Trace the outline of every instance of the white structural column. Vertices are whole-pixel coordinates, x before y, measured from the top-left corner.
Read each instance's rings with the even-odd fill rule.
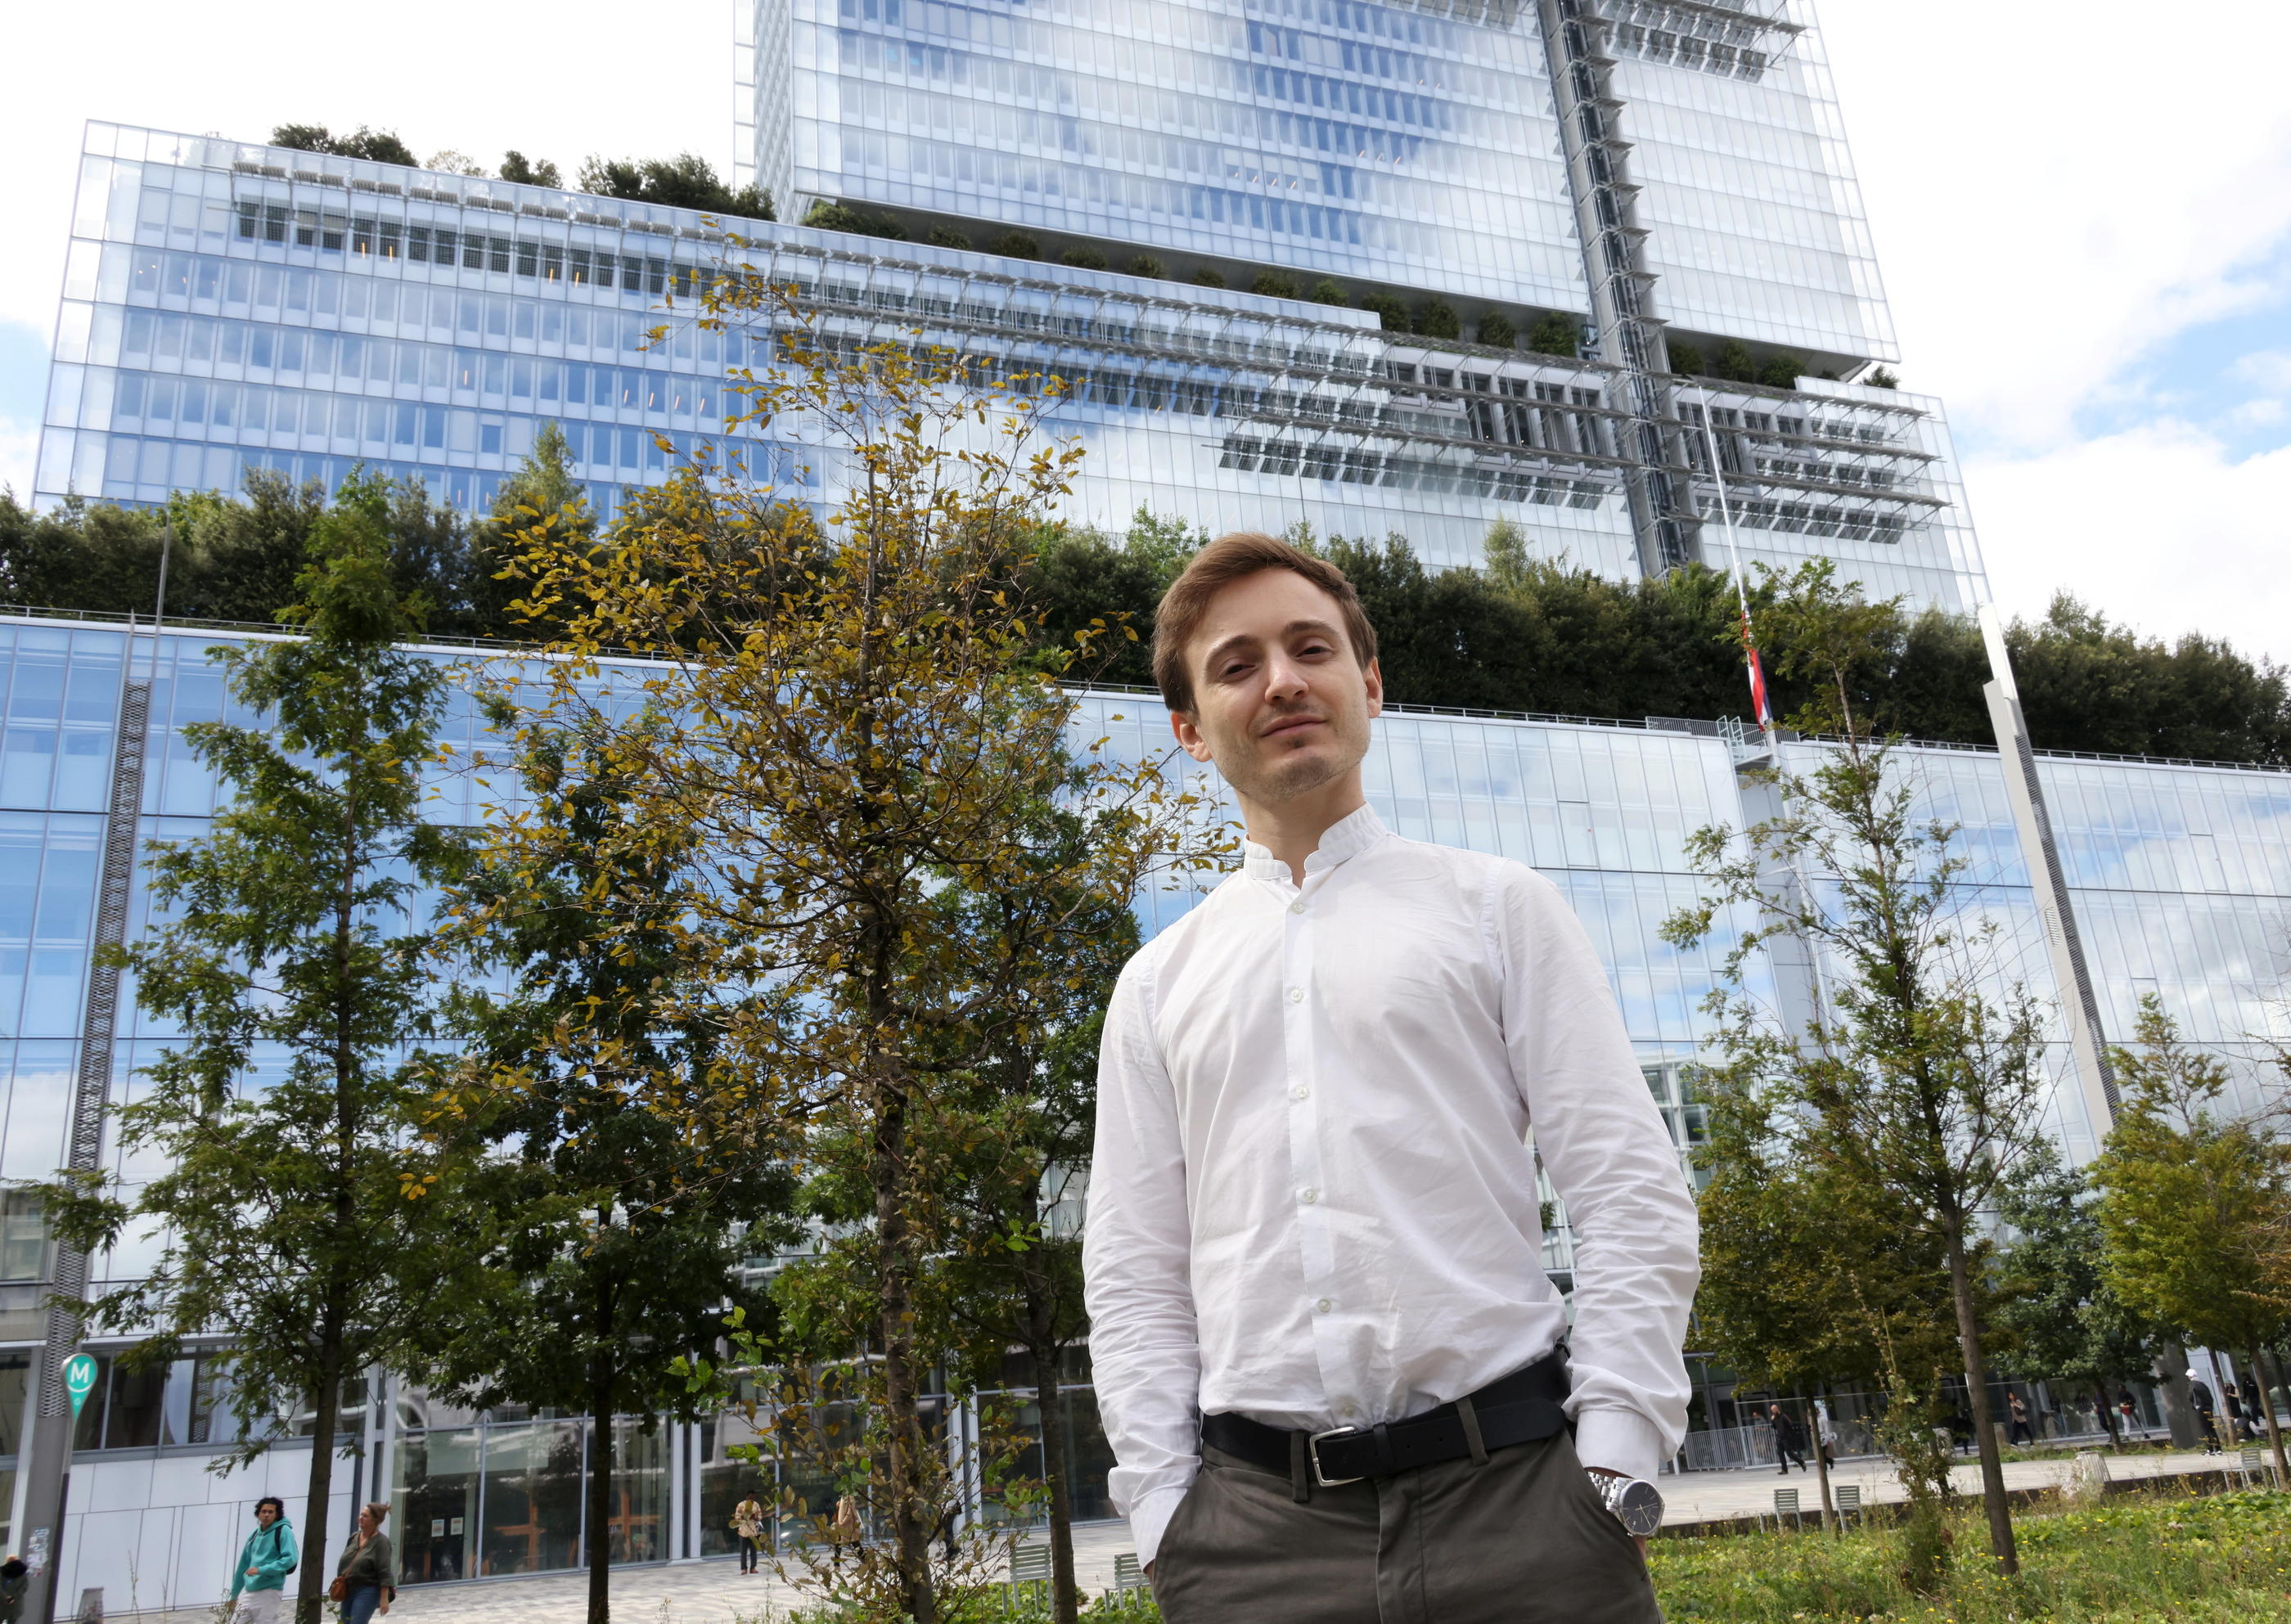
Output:
[[[2001,768],[2058,987],[2061,1015],[2070,1038],[2077,1077],[2092,1132],[2090,1154],[2096,1154],[2116,1116],[2118,1095],[2100,1022],[2097,1002],[2052,829],[1999,617],[1993,605],[1983,605],[1979,614],[1994,676],[1983,688],[1999,748]]]

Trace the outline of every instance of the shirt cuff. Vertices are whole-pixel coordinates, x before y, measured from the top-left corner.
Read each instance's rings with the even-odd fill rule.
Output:
[[[1191,1486],[1187,1484],[1154,1490],[1142,1498],[1128,1513],[1140,1569],[1155,1561],[1167,1526]]]
[[[1663,1435],[1657,1425],[1635,1410],[1600,1407],[1582,1410],[1576,1417],[1575,1450],[1581,1465],[1620,1472],[1632,1478],[1653,1479],[1665,1453]]]

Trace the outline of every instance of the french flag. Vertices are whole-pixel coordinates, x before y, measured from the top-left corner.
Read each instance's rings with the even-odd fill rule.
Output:
[[[1741,614],[1741,636],[1746,655],[1748,678],[1756,720],[1762,730],[1773,727],[1773,720],[1761,660],[1753,639],[1749,617],[1746,607]]]

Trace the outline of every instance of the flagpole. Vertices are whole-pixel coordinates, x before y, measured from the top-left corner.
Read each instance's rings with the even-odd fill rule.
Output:
[[[1706,390],[1698,383],[1695,387],[1701,414],[1701,424],[1729,552],[1731,575],[1737,592],[1740,632],[1757,718],[1770,757],[1778,750],[1778,738],[1761,663],[1756,651],[1735,527],[1732,516],[1719,448],[1712,424],[1712,411]]]

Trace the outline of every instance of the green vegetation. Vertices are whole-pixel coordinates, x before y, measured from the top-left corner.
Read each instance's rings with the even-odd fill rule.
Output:
[[[1338,307],[1347,307],[1352,303],[1348,291],[1332,278],[1322,277],[1314,282],[1306,291],[1306,297],[1314,302]]]
[[[1224,277],[1215,269],[1208,268],[1199,268],[1193,274],[1191,279],[1194,285],[1214,288],[1224,288],[1226,285]]]
[[[1476,333],[1476,342],[1496,348],[1512,348],[1516,341],[1516,330],[1513,323],[1499,311],[1490,311],[1481,316]]]
[[[1075,245],[1064,249],[1059,255],[1059,262],[1067,266],[1084,269],[1101,270],[1107,269],[1108,261],[1104,253],[1088,245]]]
[[[529,160],[518,149],[510,149],[504,154],[499,174],[503,181],[550,188],[560,188],[562,183],[560,172],[553,162],[546,160]]]
[[[1411,318],[1404,301],[1391,294],[1372,293],[1362,296],[1358,301],[1359,307],[1379,315],[1384,332],[1407,333],[1411,326]]]
[[[1399,703],[1624,718],[1741,716],[1748,706],[1731,585],[1707,568],[1625,583],[1527,555],[1523,533],[1506,523],[1492,529],[1483,568],[1428,571],[1403,537],[1314,540],[1352,573],[1379,627],[1389,695]],[[2193,632],[2170,643],[2141,636],[2064,593],[2040,621],[2015,623],[2008,633],[2025,709],[2039,748],[2291,765],[2291,671]],[[309,526],[326,506],[322,492],[257,473],[243,495],[179,494],[165,510],[177,525],[169,610],[186,618],[269,623],[290,600]],[[38,514],[0,492],[0,602],[100,613],[147,612],[156,588],[162,512],[79,500]],[[1882,603],[1869,655],[1851,671],[1852,701],[1883,730],[1916,738],[1988,745],[1994,742],[1980,688],[1989,674],[1979,630],[1966,618]],[[1044,532],[1033,567],[1046,639],[1068,639],[1097,619],[1125,620],[1145,638],[1162,588],[1207,535],[1144,513],[1122,535],[1057,526]],[[508,618],[496,523],[472,524],[411,487],[393,486],[388,513],[393,577],[402,593],[420,592],[432,636],[529,639],[533,629]],[[547,489],[538,511],[554,513],[574,487],[546,434],[517,482],[539,479]],[[1145,646],[1121,642],[1091,671],[1100,680],[1150,686]],[[1780,712],[1805,703],[1805,681],[1778,668],[1771,682]],[[1759,623],[1788,583],[1766,577],[1750,589]]]
[[[1162,279],[1167,277],[1167,267],[1161,259],[1152,254],[1140,254],[1131,259],[1125,268],[1128,274],[1152,279]]]
[[[969,250],[975,245],[967,233],[947,225],[940,224],[930,227],[925,240],[933,245],[955,249]]]
[[[1258,274],[1250,284],[1250,292],[1259,296],[1294,300],[1302,296],[1296,282],[1286,274],[1276,271],[1265,271]]]
[[[1460,322],[1454,307],[1445,300],[1435,297],[1418,308],[1414,317],[1413,330],[1417,334],[1429,338],[1453,340],[1460,338]]]
[[[1581,344],[1582,323],[1579,318],[1556,313],[1547,312],[1539,316],[1530,329],[1525,344],[1525,349],[1537,353],[1574,358]]]
[[[577,178],[576,189],[599,196],[703,211],[712,214],[768,221],[776,219],[771,195],[753,184],[736,189],[719,177],[710,162],[688,151],[670,159],[621,160],[592,156],[583,164]]]
[[[2279,1624],[2291,1619],[2291,1518],[2281,1494],[2247,1492],[2210,1498],[2126,1496],[2094,1507],[2050,1508],[2024,1521],[2022,1572],[2008,1580],[1965,1568],[1940,1598],[1917,1597],[1901,1584],[1902,1534],[1892,1526],[1861,1527],[1835,1539],[1813,1531],[1655,1540],[1649,1556],[1658,1597],[1670,1624],[2022,1624],[2042,1619],[2070,1624]],[[1036,1600],[996,1591],[962,1624],[1039,1624],[1049,1613]],[[1158,1620],[1160,1614],[1142,1591],[1102,1599],[1081,1616],[1086,1620]],[[833,1612],[804,1610],[768,1624],[844,1624]],[[1951,1531],[1961,1540],[1979,1537],[1974,1519],[1959,1514]]]
[[[1032,260],[1038,260],[1042,256],[1039,239],[1029,233],[1015,229],[1002,232],[989,240],[985,245],[987,252],[1007,257]]]
[[[324,125],[288,125],[276,126],[269,136],[269,144],[277,147],[357,158],[410,167],[420,166],[411,149],[393,132],[376,132],[363,125],[349,134],[336,136]]]

